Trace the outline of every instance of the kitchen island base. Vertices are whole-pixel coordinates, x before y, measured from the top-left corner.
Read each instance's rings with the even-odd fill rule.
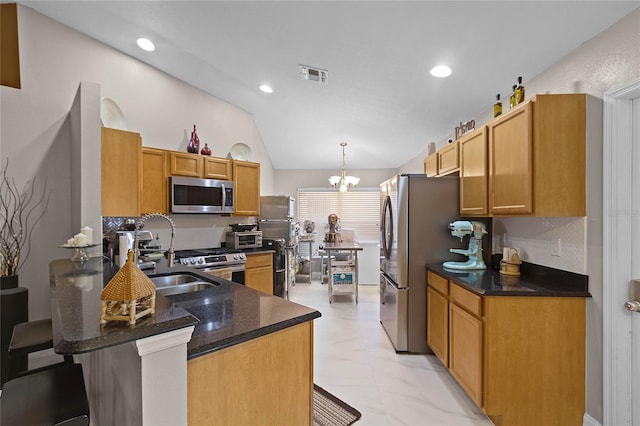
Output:
[[[309,321],[270,334],[189,360],[187,364],[188,376],[188,424],[192,426],[205,425],[308,425],[312,424],[313,404],[313,322]]]

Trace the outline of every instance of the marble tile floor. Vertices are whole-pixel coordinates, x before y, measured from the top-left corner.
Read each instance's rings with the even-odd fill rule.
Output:
[[[327,286],[315,280],[310,283],[298,283],[290,289],[290,300],[319,310],[323,315],[314,322],[315,337],[314,382],[360,411],[362,416],[355,426],[376,425],[449,426],[476,425],[493,425],[468,397],[434,355],[413,355],[396,353],[379,321],[379,298],[378,285],[359,285],[359,301],[356,305],[352,295],[338,295],[330,305]]]

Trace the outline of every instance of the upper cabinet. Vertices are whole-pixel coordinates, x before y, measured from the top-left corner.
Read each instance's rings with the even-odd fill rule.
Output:
[[[484,126],[465,135],[459,139],[460,183],[460,212],[462,216],[471,215],[488,215],[488,172],[487,149],[487,128]]]
[[[205,156],[197,154],[187,153],[175,151],[169,151],[170,171],[170,175],[175,176],[179,176],[214,179],[221,180],[232,180],[232,164],[231,160],[223,158]]]
[[[17,3],[4,3],[0,5],[0,41],[1,45],[0,54],[0,85],[21,89],[19,54],[18,19]]]
[[[543,217],[586,216],[586,94],[569,94],[564,95],[537,95],[530,101],[488,123],[489,185],[489,207],[491,215],[529,215]]]
[[[460,215],[465,216],[518,216],[561,217],[586,215],[586,129],[587,99],[585,94],[563,94],[559,95],[538,95],[458,139],[460,186]],[[450,165],[444,169],[456,172],[455,165],[445,159],[451,149],[449,145],[425,159],[425,173],[429,176],[439,176],[443,174],[440,170],[443,165]],[[434,173],[432,156],[436,156],[438,171]]]
[[[234,201],[234,215],[241,216],[258,216],[260,212],[260,164],[252,162],[233,160]]]
[[[427,176],[430,177],[442,176],[458,172],[459,170],[459,141],[456,140],[445,147],[426,157],[424,161],[424,171]]]
[[[142,147],[142,181],[141,196],[142,200],[141,211],[142,214],[157,213],[168,214],[168,175],[167,171],[168,157],[168,152],[165,150],[147,147]]]
[[[102,216],[116,216],[131,217],[140,216],[141,202],[141,134],[110,128],[101,127],[101,192]]]

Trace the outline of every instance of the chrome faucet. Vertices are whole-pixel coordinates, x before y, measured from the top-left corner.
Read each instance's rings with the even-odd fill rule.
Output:
[[[168,267],[173,267],[174,265],[175,256],[173,248],[173,242],[175,235],[175,224],[173,220],[169,217],[163,214],[159,213],[151,213],[142,216],[135,230],[134,243],[134,261],[138,262],[137,261],[139,253],[139,250],[137,242],[138,232],[140,230],[144,227],[144,223],[151,218],[162,218],[168,221],[171,227],[171,236],[169,249],[167,251],[167,255]]]

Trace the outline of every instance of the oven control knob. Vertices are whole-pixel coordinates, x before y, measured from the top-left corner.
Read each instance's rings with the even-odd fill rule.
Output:
[[[188,263],[187,259],[181,259],[180,262],[181,264],[186,265]]]
[[[196,262],[196,260],[197,259],[194,258],[190,259],[190,263],[193,264],[197,263]]]
[[[197,262],[200,264],[203,264],[204,263],[204,259],[202,258],[198,258]]]

